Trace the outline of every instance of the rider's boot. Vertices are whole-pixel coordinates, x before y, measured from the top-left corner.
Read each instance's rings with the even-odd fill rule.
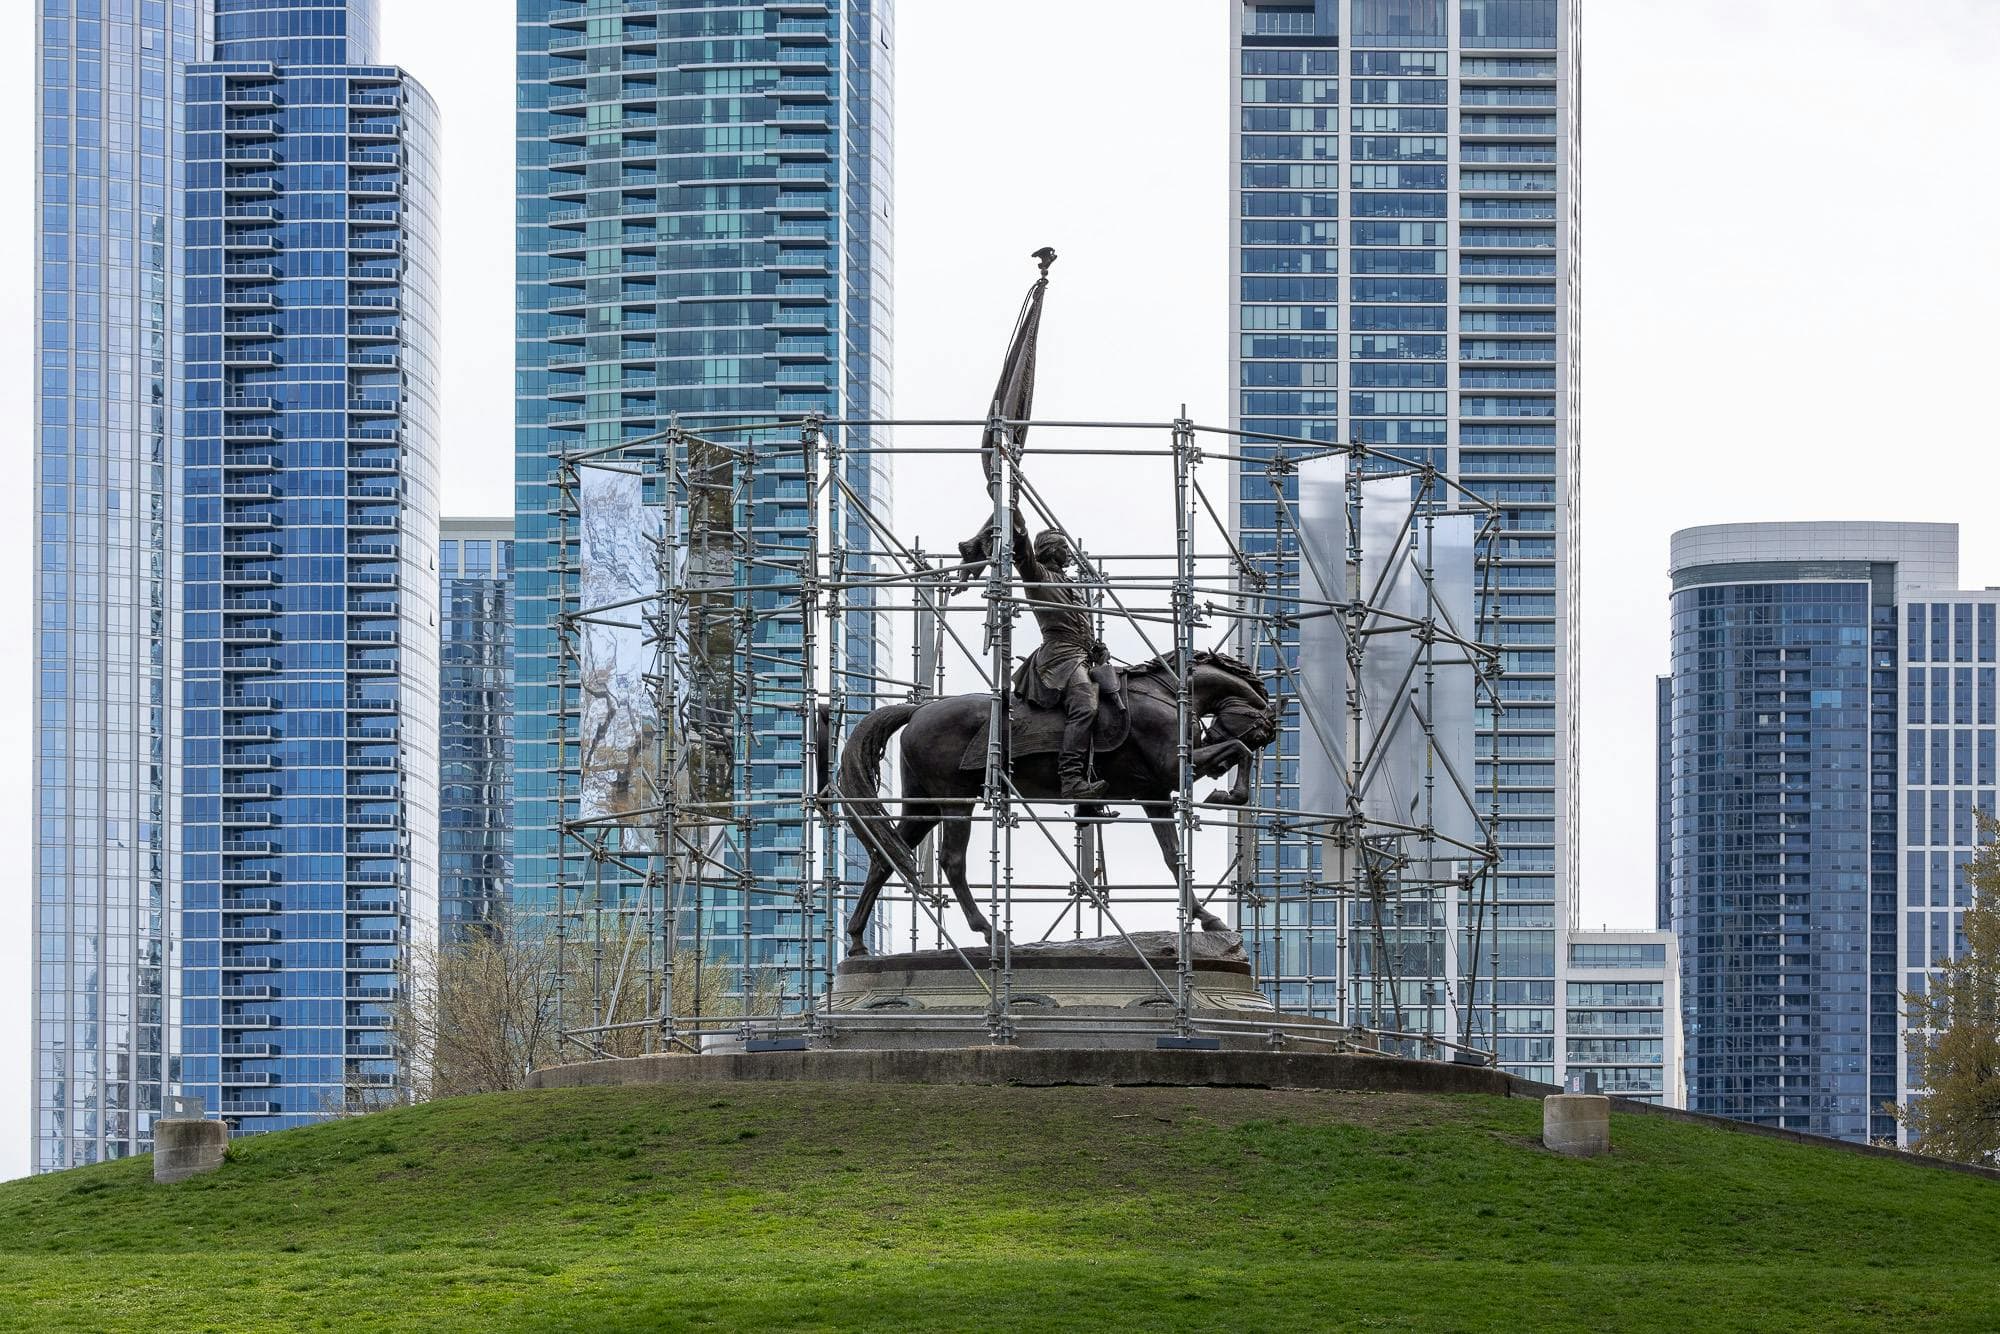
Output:
[[[1093,683],[1082,681],[1068,686],[1061,697],[1066,715],[1058,764],[1061,800],[1093,805],[1107,794],[1109,786],[1103,782],[1089,780],[1086,771],[1091,747],[1092,731],[1097,705],[1097,690]],[[1107,813],[1099,809],[1087,812],[1079,808],[1078,814],[1101,815]]]

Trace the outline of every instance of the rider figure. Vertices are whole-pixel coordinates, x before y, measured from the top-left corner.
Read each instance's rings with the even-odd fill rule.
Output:
[[[1068,573],[1077,556],[1064,532],[1048,528],[1030,543],[1017,511],[1014,523],[1014,547],[1024,595],[1039,626],[1043,642],[1016,671],[1012,688],[1017,697],[1036,707],[1063,709],[1065,721],[1058,763],[1061,799],[1091,805],[1106,795],[1107,784],[1087,778],[1094,722],[1099,706],[1099,688],[1091,669],[1108,659],[1107,647],[1096,637],[1092,612],[1085,592]]]

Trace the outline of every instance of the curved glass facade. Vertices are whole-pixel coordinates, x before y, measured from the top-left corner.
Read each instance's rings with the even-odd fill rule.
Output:
[[[394,1095],[401,1066],[387,1030],[405,944],[436,937],[438,861],[438,365],[437,113],[428,93],[395,67],[232,60],[188,72],[188,309],[182,941],[182,1085],[245,1132],[284,1128]],[[253,50],[253,18],[273,22],[272,42],[305,18],[345,7],[294,5],[246,11],[234,32]],[[310,36],[301,52],[324,58],[322,38]]]
[[[47,1171],[150,1150],[153,1121],[171,1075],[173,984],[169,955],[178,863],[172,811],[178,758],[172,693],[178,670],[177,512],[182,439],[181,68],[204,54],[211,7],[203,0],[112,6],[43,0],[34,6],[37,31],[36,201],[38,209],[36,299],[34,701],[32,1166]]]
[[[1689,1109],[1848,1139],[1895,1138],[1895,1125],[1879,1106],[1898,1097],[1894,903],[1896,866],[1895,567],[1863,561],[1808,572],[1796,565],[1765,568],[1748,583],[1727,566],[1678,570],[1672,604],[1672,675],[1666,727],[1671,914],[1681,944]]]
[[[517,544],[516,903],[530,915],[554,905],[561,806],[577,789],[560,770],[556,740],[558,701],[556,617],[579,598],[575,553],[559,550],[554,463],[561,454],[656,434],[676,418],[689,428],[803,417],[880,418],[889,413],[890,0],[780,0],[732,5],[683,0],[523,0],[519,7]],[[765,616],[742,649],[758,665],[744,720],[751,748],[736,772],[750,802],[797,802],[802,788],[797,663],[802,626]],[[771,838],[750,847],[758,900],[753,923],[713,945],[727,959],[749,944],[753,963],[789,970],[799,962],[800,931],[782,918],[798,887],[799,853]],[[785,547],[806,521],[797,428],[747,436],[757,453],[754,489],[740,517],[756,541]],[[850,718],[868,710],[886,631],[860,600],[845,620],[840,651]],[[879,510],[890,502],[887,462],[849,453],[846,482]],[[870,531],[851,514],[843,527],[857,569],[870,563]],[[569,884],[585,882],[585,863],[570,847]],[[782,583],[790,576],[765,568],[757,577]]]

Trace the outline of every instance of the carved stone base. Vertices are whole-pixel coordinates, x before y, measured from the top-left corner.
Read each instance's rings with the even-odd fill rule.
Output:
[[[1172,932],[1144,932],[1131,935],[1018,944],[1004,955],[1011,977],[1009,1014],[1035,1020],[1021,1025],[1016,1040],[1031,1046],[1043,1032],[1057,1045],[1152,1046],[1157,1038],[1157,1022],[1173,1017],[1177,938]],[[994,976],[986,947],[850,958],[837,967],[831,995],[836,1047],[950,1045],[986,1041],[984,1018],[990,1014]],[[1191,1013],[1205,1019],[1253,1019],[1277,1015],[1274,1005],[1256,986],[1239,936],[1233,933],[1198,933],[1191,938]],[[865,1022],[843,1024],[849,1015]]]

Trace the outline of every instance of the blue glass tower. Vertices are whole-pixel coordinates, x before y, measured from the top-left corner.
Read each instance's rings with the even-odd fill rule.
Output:
[[[176,636],[181,434],[181,70],[206,52],[208,0],[109,6],[86,0],[39,0],[37,19],[37,393],[35,407],[35,808],[33,828],[32,1166],[45,1171],[148,1150],[173,1060],[174,985],[169,956],[178,879],[172,817],[178,760],[172,692],[180,659]]]
[[[439,920],[442,940],[448,944],[508,909],[512,879],[513,630],[512,595],[513,522],[509,519],[446,519],[442,522],[439,563],[441,617]]]
[[[1942,524],[1787,523],[1689,528],[1673,536],[1671,701],[1664,731],[1666,888],[1682,961],[1689,1109],[1853,1140],[1896,1139],[1899,1127],[1883,1106],[1910,1096],[1901,990],[1922,990],[1931,966],[1954,951],[1970,888],[1962,875],[1976,842],[1973,811],[1994,809],[1994,593],[1957,592],[1957,531]]]
[[[560,545],[556,460],[566,453],[654,435],[675,420],[692,429],[804,417],[886,417],[889,397],[890,0],[777,0],[729,5],[686,0],[523,0],[519,6],[518,166],[516,903],[529,914],[551,908],[563,855],[569,885],[586,879],[576,847],[558,852],[558,825],[576,787],[558,765],[557,717],[578,701],[558,698],[557,617],[578,607],[578,551]],[[761,616],[746,650],[758,664],[745,781],[753,802],[797,801],[801,788],[797,619]],[[746,436],[758,453],[755,487],[740,516],[758,542],[785,545],[806,523],[796,427]],[[845,618],[842,648],[850,710],[866,710],[883,631],[860,600]],[[789,904],[797,886],[798,850],[757,841],[752,865],[763,904]],[[798,933],[762,911],[750,931],[755,964],[789,968],[798,962]],[[874,507],[890,502],[887,462],[850,453],[845,480]],[[868,561],[868,529],[850,521],[846,541],[857,562]],[[767,610],[784,601],[776,589],[759,597]],[[739,947],[733,938],[714,947],[726,959]],[[790,713],[773,701],[790,691]]]
[[[180,921],[181,1084],[246,1132],[283,1128],[394,1095],[403,1078],[388,1028],[405,942],[436,935],[437,873],[437,114],[428,94],[401,70],[373,64],[373,0],[303,0],[287,5],[219,0],[214,59],[187,72],[187,433],[184,506],[183,899]]]
[[[1234,329],[1232,423],[1246,430],[1331,444],[1357,441],[1440,468],[1498,508],[1499,529],[1481,550],[1477,636],[1504,648],[1503,712],[1480,710],[1476,786],[1501,788],[1498,998],[1482,976],[1471,1009],[1445,1005],[1453,979],[1440,975],[1425,938],[1456,929],[1461,957],[1470,953],[1468,905],[1446,901],[1404,905],[1384,936],[1403,956],[1398,1007],[1340,953],[1332,899],[1311,893],[1317,870],[1304,863],[1265,867],[1284,892],[1244,924],[1276,997],[1286,1007],[1335,1012],[1346,984],[1349,1012],[1496,1048],[1509,1070],[1548,1081],[1559,1080],[1559,933],[1574,925],[1580,216],[1577,6],[1574,0],[1234,0]],[[1245,551],[1280,558],[1291,593],[1298,569],[1263,468],[1239,468],[1233,519]],[[1294,805],[1300,736],[1293,727],[1265,757],[1261,790]],[[1245,645],[1281,692],[1294,693],[1295,645]],[[1482,1031],[1497,998],[1499,1034]]]

